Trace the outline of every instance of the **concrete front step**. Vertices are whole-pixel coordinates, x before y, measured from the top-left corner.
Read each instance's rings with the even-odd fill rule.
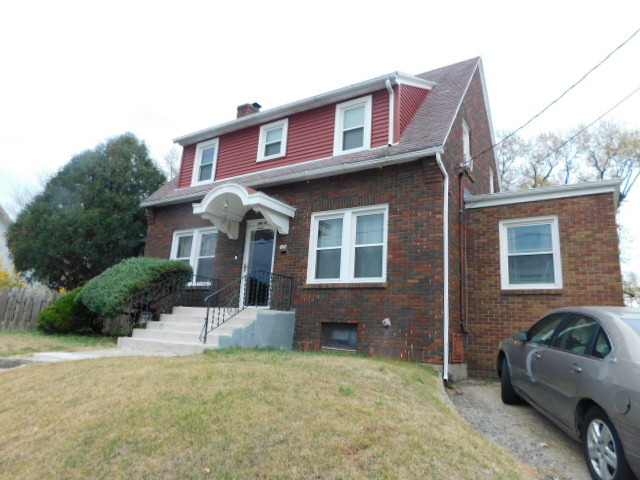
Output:
[[[146,329],[134,329],[131,337],[118,338],[118,348],[154,352],[165,352],[173,354],[194,354],[201,353],[208,349],[239,347],[249,348],[266,347],[288,349],[292,348],[295,315],[291,312],[276,312],[253,308],[248,308],[234,316],[225,323],[208,333],[206,346],[199,339],[204,323],[206,309],[194,307],[176,307],[173,314],[163,314],[160,321],[148,323]],[[218,313],[217,309],[211,309],[211,321],[216,322],[213,314]]]
[[[180,332],[195,333],[199,334],[203,328],[203,322],[195,323],[185,323],[166,321],[154,321],[147,323],[146,330],[154,330],[171,331]]]
[[[183,343],[199,343],[199,337],[201,329],[196,332],[190,332],[166,330],[156,330],[146,328],[148,329],[134,329],[131,338],[164,341],[173,341]]]

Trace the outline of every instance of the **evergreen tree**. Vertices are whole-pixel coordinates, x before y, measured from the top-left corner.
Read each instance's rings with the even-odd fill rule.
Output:
[[[126,133],[75,156],[50,179],[43,192],[34,198],[9,228],[7,239],[16,269],[54,288],[74,289],[123,259],[132,256],[146,234],[146,219],[144,210],[139,205],[141,201],[160,187],[167,179],[150,158],[146,145],[132,134]]]

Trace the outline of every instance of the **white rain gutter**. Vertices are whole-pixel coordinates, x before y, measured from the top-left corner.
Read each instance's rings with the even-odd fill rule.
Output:
[[[389,146],[393,145],[394,141],[395,121],[395,96],[391,80],[387,79],[385,82],[385,85],[389,93],[389,121],[388,144]]]
[[[449,177],[441,159],[441,153],[436,153],[436,160],[444,178],[443,211],[443,279],[444,286],[443,291],[443,347],[443,380],[448,382],[449,356],[449,217],[448,219],[449,209],[448,195],[449,187]]]

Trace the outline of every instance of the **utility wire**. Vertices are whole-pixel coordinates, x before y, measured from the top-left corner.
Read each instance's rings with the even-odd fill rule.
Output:
[[[624,46],[640,32],[640,27],[629,37],[607,55],[598,63],[587,72],[576,82],[568,88],[558,97],[518,128],[488,148],[465,162],[467,164],[471,164],[475,159],[499,145],[514,135],[527,126],[545,112],[579,84],[583,81],[594,71],[598,68],[605,62],[615,53]]]
[[[639,91],[640,91],[640,86],[636,88],[613,106],[603,113],[589,124],[582,128],[559,146],[555,148],[541,159],[542,160],[546,159],[554,153],[562,148],[567,144],[574,140],[578,136],[583,133],[596,123]],[[472,203],[465,204],[465,208],[468,208],[482,201],[493,193],[486,193],[479,199]]]

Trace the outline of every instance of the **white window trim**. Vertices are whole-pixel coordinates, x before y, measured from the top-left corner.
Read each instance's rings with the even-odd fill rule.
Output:
[[[288,135],[288,119],[282,120],[261,126],[260,130],[259,143],[257,155],[257,162],[265,161],[286,156],[287,141]],[[281,151],[276,154],[266,156],[264,155],[266,143],[267,133],[280,128],[282,129]]]
[[[365,207],[312,213],[307,274],[307,284],[380,283],[386,282],[387,266],[388,234],[388,204]],[[354,277],[355,261],[356,216],[381,213],[385,216],[383,220],[382,263],[382,275],[378,277]],[[341,217],[343,221],[340,272],[340,278],[326,279],[328,278],[316,279],[316,257],[319,221]]]
[[[219,148],[219,137],[214,139],[205,141],[197,144],[194,161],[194,165],[191,186],[207,184],[214,182],[215,178]],[[210,179],[199,181],[198,178],[201,164],[203,150],[204,150],[215,145],[215,152],[212,164],[212,173]]]
[[[535,217],[504,220],[500,221],[499,228],[500,257],[501,273],[501,288],[504,290],[524,290],[547,289],[559,289],[563,288],[562,267],[559,231],[558,217],[554,215],[553,216]],[[508,228],[542,224],[551,224],[552,248],[555,283],[509,284],[508,239]]]
[[[371,148],[372,113],[372,95],[363,97],[342,103],[336,104],[336,114],[334,128],[334,155],[339,155],[363,151]],[[342,150],[342,144],[344,117],[344,112],[350,109],[356,108],[361,106],[365,107],[364,118],[365,116],[363,145],[362,147],[346,150]]]
[[[193,240],[191,248],[189,263],[193,271],[193,275],[197,275],[197,263],[199,258],[200,245],[202,237],[205,234],[218,232],[217,228],[198,228],[193,229],[174,231],[171,250],[170,259],[173,260],[178,260],[177,253],[179,241],[180,237],[193,236]],[[215,258],[215,253],[212,258]]]
[[[470,129],[468,125],[464,119],[462,120],[463,138],[463,154],[465,163],[468,167],[470,171],[473,171],[473,159],[471,154],[470,133]]]

